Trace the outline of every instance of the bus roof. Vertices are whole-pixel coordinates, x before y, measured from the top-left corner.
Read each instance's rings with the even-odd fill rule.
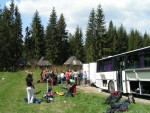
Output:
[[[146,47],[137,49],[130,51],[118,54],[106,57],[102,58],[103,59],[98,59],[97,61],[106,59],[115,57],[123,55],[134,52],[140,51],[141,50],[150,49],[150,46],[148,46]]]

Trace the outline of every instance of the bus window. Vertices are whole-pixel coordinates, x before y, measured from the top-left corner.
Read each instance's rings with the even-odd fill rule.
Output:
[[[97,72],[103,72],[112,71],[113,69],[112,63],[112,59],[108,59],[110,60],[98,61],[97,62]]]
[[[144,64],[144,55],[140,55],[139,59],[140,57],[140,68],[144,68],[145,67]]]
[[[103,72],[104,68],[103,70],[103,62],[101,61],[97,61],[97,72]]]
[[[112,60],[110,59],[105,61],[104,62],[104,70],[105,72],[110,71],[112,71]]]
[[[146,54],[144,56],[144,63],[145,67],[150,67],[150,53]]]
[[[128,56],[128,60],[127,61],[128,65],[128,69],[135,68],[139,68],[140,67],[139,64],[139,59],[138,55],[133,55],[135,54]]]

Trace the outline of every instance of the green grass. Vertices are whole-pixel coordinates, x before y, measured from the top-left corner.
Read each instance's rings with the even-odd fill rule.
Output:
[[[105,112],[108,106],[109,105],[104,105],[103,103],[106,97],[103,96],[99,94],[87,93],[83,93],[81,90],[77,89],[77,94],[73,97],[67,97],[56,95],[54,97],[54,102],[49,103],[43,102],[40,104],[28,104],[24,102],[24,98],[26,97],[26,85],[25,81],[26,73],[22,71],[17,72],[13,73],[7,72],[0,72],[0,113],[101,113]],[[130,105],[129,106],[129,111],[125,113],[150,113],[150,109],[149,105],[137,104],[132,104]],[[46,91],[46,83],[41,83],[43,84],[36,84],[36,88],[35,92],[41,90],[42,92],[36,95],[35,94],[36,98],[41,98]],[[34,70],[34,82],[36,83],[40,76],[40,70],[36,70],[35,72]],[[61,85],[60,85],[53,87],[53,91],[63,91],[60,89]],[[3,81],[2,78],[6,78]]]

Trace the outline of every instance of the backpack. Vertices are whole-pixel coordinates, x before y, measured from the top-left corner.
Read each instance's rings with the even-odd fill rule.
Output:
[[[122,105],[116,110],[120,112],[128,111],[128,105]]]
[[[106,99],[104,103],[105,104],[113,104],[117,102],[122,98],[122,94],[118,91],[113,91]]]
[[[110,107],[106,109],[106,113],[114,113],[116,111],[121,112],[128,111],[128,104],[130,104],[130,101],[128,100],[124,100],[124,101],[112,104],[111,105]]]

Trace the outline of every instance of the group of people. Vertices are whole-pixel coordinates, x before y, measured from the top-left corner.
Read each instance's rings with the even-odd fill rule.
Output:
[[[69,95],[70,93],[72,97],[72,94],[76,93],[76,85],[81,85],[83,83],[85,86],[87,83],[87,75],[86,71],[83,72],[82,70],[76,71],[78,70],[73,71],[73,70],[62,71],[58,74],[57,70],[53,70],[51,71],[46,68],[47,69],[42,70],[40,74],[40,78],[39,82],[41,83],[42,82],[48,82],[49,86],[53,86],[58,84],[62,84],[66,83],[68,89]],[[27,95],[28,103],[33,103],[34,95],[34,87],[35,89],[33,82],[33,73],[31,72],[27,74],[26,81],[27,89],[26,87]]]
[[[69,79],[71,79],[76,80],[74,81],[78,84],[76,85],[80,85],[82,84],[86,85],[88,80],[86,71],[82,72],[84,71],[80,70],[76,71],[78,70],[72,70],[62,71],[59,73],[58,74],[57,70],[53,70],[51,71],[46,68],[47,69],[42,70],[40,76],[40,80],[38,81],[42,82],[46,82],[48,78],[51,82],[52,86],[55,85],[62,83],[60,84],[62,84]]]

